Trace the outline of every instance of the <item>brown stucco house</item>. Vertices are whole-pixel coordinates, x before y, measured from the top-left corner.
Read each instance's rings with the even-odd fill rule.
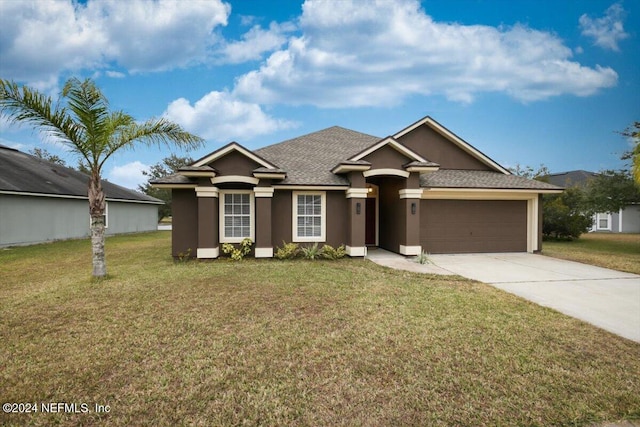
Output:
[[[152,182],[157,187],[172,188],[173,209],[172,254],[176,256],[189,252],[202,259],[218,258],[222,243],[238,243],[247,237],[255,241],[255,257],[272,257],[275,248],[286,242],[339,246],[343,243],[349,256],[365,256],[369,247],[378,247],[405,255],[415,255],[420,253],[535,252],[541,249],[541,194],[562,191],[559,187],[513,175],[509,171],[431,118],[426,117],[392,135],[383,139],[336,126],[252,151],[233,141],[172,175]]]

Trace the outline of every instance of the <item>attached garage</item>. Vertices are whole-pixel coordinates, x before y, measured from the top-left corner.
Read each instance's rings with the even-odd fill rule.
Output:
[[[422,200],[420,208],[420,238],[422,249],[429,253],[478,253],[501,252],[527,252],[527,200]]]

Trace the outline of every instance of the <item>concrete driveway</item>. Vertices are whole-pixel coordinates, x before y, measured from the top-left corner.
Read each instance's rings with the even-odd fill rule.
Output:
[[[416,263],[410,258],[396,259],[392,263],[389,257],[385,264],[384,252],[368,257],[375,262],[396,268],[402,268],[403,264],[412,264],[405,269],[430,273],[443,273],[448,272],[486,283],[544,306],[549,307],[629,339],[640,342],[640,275],[630,274],[580,263],[562,260],[540,255],[524,253],[431,255],[430,259],[434,265],[421,266],[416,270]]]

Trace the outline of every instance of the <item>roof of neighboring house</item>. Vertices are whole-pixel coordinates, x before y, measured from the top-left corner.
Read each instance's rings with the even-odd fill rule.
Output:
[[[0,192],[7,193],[25,193],[63,197],[66,196],[87,197],[87,191],[89,176],[79,171],[56,164],[5,146],[0,146]],[[163,204],[161,200],[146,195],[103,180],[102,184],[107,200],[122,200],[143,203]]]
[[[255,152],[287,172],[287,178],[277,184],[316,185],[348,185],[349,181],[345,177],[331,173],[332,169],[341,162],[380,141],[379,137],[369,135],[337,126],[328,128],[256,150]]]
[[[470,170],[439,170],[434,172],[423,174],[421,176],[421,187],[434,188],[475,188],[498,189],[529,190],[560,190],[558,186],[535,180],[515,175],[506,175],[499,172]]]
[[[567,188],[570,187],[584,187],[588,182],[590,180],[598,176],[600,174],[592,172],[583,170],[574,170],[570,171],[552,174],[547,175],[544,177],[549,183]]]

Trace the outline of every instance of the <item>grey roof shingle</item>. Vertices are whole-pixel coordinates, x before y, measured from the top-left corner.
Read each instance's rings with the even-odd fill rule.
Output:
[[[352,156],[378,142],[380,138],[340,127],[336,126],[292,139],[256,150],[256,153],[287,172],[287,178],[277,184],[316,185],[350,185],[345,177],[331,173],[332,168]]]
[[[87,188],[89,176],[76,170],[68,168],[4,146],[0,146],[0,191],[45,194],[64,196],[74,196],[87,197]],[[102,185],[107,199],[126,200],[159,204],[164,203],[157,199],[103,180]]]
[[[561,190],[562,188],[551,184],[515,175],[507,175],[499,172],[470,170],[453,170],[440,170],[430,173],[422,174],[420,182],[421,187],[432,188],[472,188],[505,189],[540,190]]]
[[[599,174],[593,172],[582,170],[575,170],[572,171],[550,174],[544,177],[546,181],[552,184],[564,187],[582,187],[586,186],[588,182],[599,175]]]

